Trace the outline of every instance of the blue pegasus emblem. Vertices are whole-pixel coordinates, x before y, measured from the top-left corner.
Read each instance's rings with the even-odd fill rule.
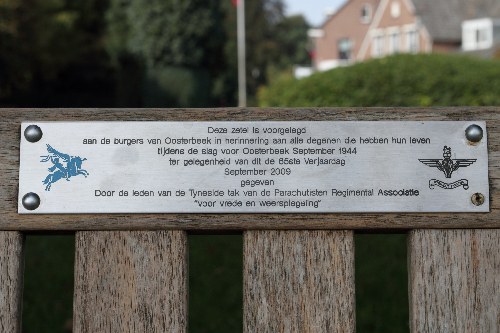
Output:
[[[86,170],[82,169],[82,163],[88,159],[77,156],[71,156],[67,154],[62,153],[58,151],[48,144],[47,145],[47,150],[50,155],[43,156],[39,156],[42,158],[41,162],[45,162],[50,161],[53,165],[47,170],[51,173],[47,176],[43,182],[44,185],[46,185],[45,190],[50,191],[52,184],[64,178],[69,181],[72,176],[82,175],[86,177],[90,174]]]

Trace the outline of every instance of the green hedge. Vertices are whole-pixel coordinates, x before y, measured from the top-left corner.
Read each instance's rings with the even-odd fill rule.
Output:
[[[304,79],[298,80],[287,78],[277,80],[267,87],[262,88],[259,93],[259,105],[265,107],[269,106],[284,107],[361,106],[421,106],[500,105],[500,61],[479,59],[465,56],[431,54],[433,55],[398,55],[369,61],[316,74]]]

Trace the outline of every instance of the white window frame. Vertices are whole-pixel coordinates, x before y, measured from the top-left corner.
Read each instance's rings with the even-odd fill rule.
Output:
[[[387,28],[386,32],[388,49],[387,50],[387,54],[391,55],[392,54],[401,53],[402,50],[401,35],[400,29],[396,27],[390,27],[392,28]]]
[[[394,18],[399,18],[401,15],[401,2],[400,4],[399,0],[392,0],[391,2],[390,9],[391,17]]]
[[[412,54],[419,53],[420,51],[420,33],[417,27],[417,25],[413,24],[409,24],[411,25],[407,25],[403,26],[403,31],[402,35],[404,35],[404,51],[408,53],[414,53]],[[413,34],[415,47],[413,50],[412,47],[412,36]]]
[[[493,20],[489,18],[482,18],[484,19],[470,20],[462,22],[462,49],[465,51],[469,51],[489,49],[493,46],[493,29],[494,27]],[[484,39],[482,40],[478,40],[478,37],[482,32]]]
[[[348,62],[352,60],[354,56],[353,52],[354,48],[354,41],[351,39],[353,38],[345,37],[337,40],[338,57],[339,61],[341,61]],[[349,55],[348,56],[347,58],[341,58],[340,56],[341,52],[345,52]],[[341,50],[342,46],[347,46],[347,49],[343,51]]]
[[[368,24],[370,23],[372,19],[373,9],[371,5],[372,4],[364,3],[361,10],[361,14],[363,14],[366,10],[367,15],[365,16],[361,15],[360,19],[362,24]]]
[[[373,30],[371,34],[371,56],[375,58],[382,57],[386,54],[385,41],[385,35],[383,31],[384,30],[376,29],[378,30]]]

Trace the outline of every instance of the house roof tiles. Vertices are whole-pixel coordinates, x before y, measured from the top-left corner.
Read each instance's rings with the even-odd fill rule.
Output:
[[[415,7],[416,15],[419,16],[432,37],[436,41],[461,41],[461,23],[466,20],[489,17],[493,17],[500,18],[500,0],[412,0]]]

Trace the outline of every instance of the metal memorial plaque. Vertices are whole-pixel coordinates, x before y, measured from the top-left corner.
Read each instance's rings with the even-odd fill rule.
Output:
[[[488,162],[486,124],[482,121],[468,122],[276,122],[260,121],[256,122],[26,122],[21,125],[21,139],[18,212],[23,214],[82,213],[258,213],[397,212],[489,212]]]

